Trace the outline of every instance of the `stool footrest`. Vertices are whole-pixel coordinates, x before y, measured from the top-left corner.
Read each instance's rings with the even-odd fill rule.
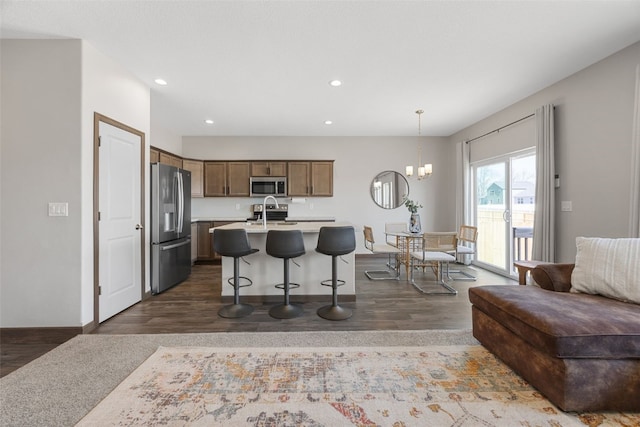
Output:
[[[251,286],[252,284],[252,280],[246,277],[242,276],[239,277],[241,283],[243,279],[247,281],[249,282],[245,284],[238,284],[238,286],[239,288]],[[234,278],[229,278],[228,280],[228,284],[235,287],[234,283],[233,282]]]
[[[333,281],[332,279],[328,279],[320,282],[322,286],[327,286],[332,287],[333,285]],[[341,286],[345,285],[346,282],[343,280],[337,280],[336,282],[336,286]]]
[[[296,283],[289,283],[289,289],[295,289],[300,287],[300,284]],[[279,289],[283,289],[285,288],[285,284],[283,283],[279,284],[276,284],[275,287]]]

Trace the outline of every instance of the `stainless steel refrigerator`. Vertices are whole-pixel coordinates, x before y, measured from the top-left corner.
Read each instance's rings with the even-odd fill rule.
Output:
[[[153,294],[157,294],[184,281],[191,274],[191,175],[189,171],[154,162],[151,166],[151,260],[151,290]]]

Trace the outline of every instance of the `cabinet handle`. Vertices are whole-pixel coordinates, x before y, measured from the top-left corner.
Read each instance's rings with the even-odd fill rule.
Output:
[[[271,171],[270,167],[267,167],[267,174],[270,175],[271,175]]]

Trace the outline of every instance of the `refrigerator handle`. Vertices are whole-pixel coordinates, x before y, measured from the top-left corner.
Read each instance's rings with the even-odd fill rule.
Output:
[[[182,175],[179,171],[177,174],[178,182],[178,227],[177,227],[179,236],[182,233],[183,228],[184,212],[184,192]]]

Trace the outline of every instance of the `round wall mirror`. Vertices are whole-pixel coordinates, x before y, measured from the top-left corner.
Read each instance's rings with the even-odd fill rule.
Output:
[[[393,171],[385,171],[378,174],[373,180],[370,187],[371,196],[374,202],[380,207],[386,209],[394,209],[403,205],[407,199],[409,194],[409,185],[405,177],[400,173]]]

